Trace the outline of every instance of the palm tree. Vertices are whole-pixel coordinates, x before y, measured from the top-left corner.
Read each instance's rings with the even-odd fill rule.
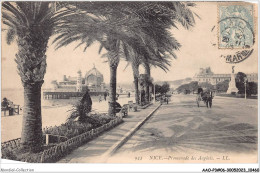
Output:
[[[122,26],[116,25],[112,25],[116,22],[114,19],[106,18],[93,17],[93,16],[83,13],[76,13],[72,12],[72,15],[67,17],[63,24],[57,27],[57,31],[58,35],[54,41],[56,44],[56,49],[59,49],[60,47],[65,46],[75,41],[80,41],[79,45],[75,47],[85,44],[85,50],[93,43],[97,40],[100,44],[100,52],[103,48],[108,52],[102,56],[106,56],[108,60],[110,71],[110,75],[109,106],[109,110],[108,112],[110,116],[115,116],[116,109],[115,111],[116,93],[116,81],[117,69],[122,53],[122,37],[118,32],[122,32]]]
[[[161,59],[145,59],[144,57],[137,53],[134,54],[132,53],[127,60],[128,62],[127,67],[126,65],[126,69],[130,63],[132,68],[134,81],[135,93],[135,100],[137,104],[140,104],[140,100],[139,85],[146,88],[145,89],[145,101],[148,102],[149,100],[149,95],[146,94],[147,93],[149,93],[149,87],[152,83],[151,74],[150,69],[151,71],[151,66],[158,67],[165,71],[166,73],[169,69],[168,68],[170,65],[169,57],[165,57]],[[140,84],[140,81],[139,66],[143,64],[145,68],[145,74],[147,74],[147,76],[144,80],[140,80],[142,81],[142,84]]]
[[[41,88],[46,70],[46,53],[48,41],[53,32],[53,28],[55,24],[62,15],[62,12],[54,12],[53,3],[49,2],[5,2],[1,3],[3,8],[2,14],[3,22],[7,28],[7,39],[7,43],[11,44],[15,39],[18,45],[18,50],[15,61],[17,64],[18,74],[20,75],[24,90],[24,103],[23,122],[21,138],[21,143],[24,148],[34,152],[40,151],[42,148],[42,128],[41,105]]]
[[[146,23],[146,27],[142,27],[145,37],[142,39],[147,39],[146,44],[147,42],[148,51],[151,51],[151,54],[146,54],[143,52],[135,53],[127,60],[131,62],[133,71],[135,87],[136,103],[139,103],[139,94],[138,85],[139,67],[142,62],[145,68],[145,73],[148,75],[147,82],[150,77],[150,71],[151,65],[162,68],[165,71],[167,71],[170,65],[169,56],[177,58],[173,51],[179,49],[181,45],[177,41],[176,39],[172,37],[168,30],[174,27],[178,28],[175,24],[176,22],[180,23],[187,29],[194,25],[195,21],[192,13],[189,8],[190,6],[194,6],[194,3],[170,2],[135,2],[136,6],[129,6],[137,9],[135,14],[140,17],[142,22]],[[149,85],[144,82],[145,88],[145,100],[148,101],[149,99]],[[139,6],[143,7],[138,10],[138,5]],[[151,12],[147,12],[148,9]],[[133,48],[138,49],[139,48]]]
[[[169,53],[173,56],[176,56],[171,50],[178,49],[180,45],[169,33],[170,26],[175,26],[175,21],[180,22],[187,27],[193,24],[193,18],[185,14],[183,8],[189,12],[182,3],[176,2],[178,3],[136,2],[76,2],[71,4],[68,8],[72,10],[73,15],[68,17],[66,20],[57,30],[58,35],[54,42],[57,42],[57,49],[63,46],[65,46],[75,41],[80,41],[79,46],[85,44],[85,49],[90,46],[93,42],[98,41],[103,49],[103,46],[107,51],[108,60],[110,69],[110,89],[109,112],[110,115],[115,115],[116,76],[117,69],[121,56],[129,56],[128,46],[130,47],[138,54],[147,57],[150,59],[161,59]],[[161,35],[164,36],[163,42],[159,40]],[[163,14],[161,13],[167,10],[167,13]],[[160,34],[161,31],[164,34]]]
[[[169,56],[165,56],[161,59],[154,60],[148,59],[143,59],[143,65],[145,70],[146,78],[144,85],[145,89],[145,101],[147,102],[151,101],[149,100],[150,96],[150,87],[152,86],[151,69],[153,67],[158,67],[164,71],[165,72],[169,71],[169,67],[171,66],[170,59],[171,61],[171,57]]]
[[[157,48],[158,52],[157,56],[163,55],[163,57],[153,60],[150,58],[145,57],[143,63],[148,80],[151,76],[151,65],[158,66],[165,71],[167,71],[170,64],[169,57],[166,53],[170,54],[173,58],[177,58],[173,51],[178,50],[181,46],[171,35],[167,30],[169,27],[173,27],[177,28],[175,24],[176,22],[181,23],[184,28],[188,29],[196,23],[193,16],[194,13],[188,8],[196,5],[189,2],[188,3],[182,2],[158,2],[158,7],[159,5],[161,10],[167,8],[167,13],[172,15],[167,18],[167,14],[163,21],[162,20],[152,16],[149,16],[152,22],[150,27],[146,30],[148,34],[152,37],[157,44]],[[145,84],[145,98],[146,102],[149,101],[149,84]],[[153,30],[150,30],[151,27]]]
[[[109,8],[102,3],[96,2],[91,3],[86,5],[85,2],[77,4],[73,3],[68,8],[72,11],[72,15],[66,17],[62,25],[58,26],[56,30],[58,34],[54,42],[57,46],[56,45],[56,49],[69,44],[75,41],[80,41],[77,47],[85,44],[85,51],[93,42],[98,41],[101,46],[100,52],[103,47],[108,51],[105,55],[109,58],[108,59],[110,70],[110,84],[109,115],[115,116],[116,88],[116,77],[117,69],[120,59],[122,55],[128,56],[128,47],[137,47],[141,50],[145,50],[148,43],[144,42],[143,37],[144,33],[141,32],[140,29],[143,25],[139,19],[128,14],[126,15],[123,11],[124,9],[128,9],[127,7],[123,8],[123,5],[119,11],[117,5],[111,6],[111,3],[108,4]],[[116,3],[121,4],[121,2],[113,2],[112,4]],[[128,11],[131,13],[133,11]]]

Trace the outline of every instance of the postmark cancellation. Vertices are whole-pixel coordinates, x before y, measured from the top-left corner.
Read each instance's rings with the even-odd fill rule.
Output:
[[[218,9],[218,47],[221,49],[240,49],[251,48],[254,44],[255,40],[254,29],[254,6],[251,4],[244,3],[242,4],[219,4]]]

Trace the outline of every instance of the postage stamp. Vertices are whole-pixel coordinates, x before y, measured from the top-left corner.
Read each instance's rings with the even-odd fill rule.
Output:
[[[254,24],[253,9],[253,5],[247,4],[232,5],[234,4],[230,5],[219,5],[218,12],[219,26],[218,47],[221,48],[233,49],[234,48],[248,48],[252,47],[255,41],[254,32]]]

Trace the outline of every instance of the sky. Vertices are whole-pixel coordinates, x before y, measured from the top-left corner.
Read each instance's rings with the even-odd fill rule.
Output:
[[[181,79],[188,77],[193,77],[199,70],[199,68],[211,67],[211,70],[215,73],[231,73],[231,64],[227,64],[224,59],[220,57],[220,55],[235,51],[233,50],[228,50],[218,49],[218,36],[217,29],[212,30],[213,27],[217,28],[218,21],[217,4],[216,2],[196,2],[197,7],[191,9],[201,17],[196,19],[196,23],[194,27],[189,30],[187,30],[180,26],[171,30],[171,32],[176,39],[180,42],[182,46],[179,51],[175,52],[178,58],[172,60],[170,70],[166,73],[162,70],[158,68],[152,68],[151,74],[155,81],[171,81]],[[51,38],[49,42],[46,54],[47,56],[47,71],[44,79],[45,81],[43,87],[49,87],[52,80],[56,80],[60,81],[63,77],[63,75],[72,76],[76,76],[78,69],[82,71],[83,75],[94,66],[104,75],[104,82],[109,84],[109,79],[110,77],[108,64],[104,62],[107,58],[100,58],[105,51],[98,55],[99,43],[94,44],[84,52],[83,51],[84,47],[80,47],[74,50],[77,43],[55,50],[54,45],[51,44],[53,38]],[[22,87],[21,81],[17,71],[16,63],[14,61],[17,50],[16,41],[10,45],[7,45],[5,40],[6,36],[6,32],[1,32],[2,35],[1,54],[2,88],[18,88]],[[256,44],[254,46],[254,51],[252,55],[244,61],[235,65],[235,72],[241,71],[245,73],[256,73],[258,70],[258,48],[257,44],[258,40],[256,40]],[[118,82],[125,83],[133,83],[133,75],[131,65],[127,66],[127,62],[121,59],[117,73]],[[140,73],[144,72],[143,68],[140,68]],[[259,37],[256,34],[256,39]]]

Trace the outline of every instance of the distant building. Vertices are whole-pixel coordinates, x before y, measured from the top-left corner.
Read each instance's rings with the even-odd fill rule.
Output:
[[[194,78],[193,76],[193,81],[199,81],[197,82],[202,83],[204,82],[209,83],[213,85],[215,85],[226,80],[230,81],[231,79],[231,74],[215,74],[212,72],[210,67],[206,67],[208,68],[200,68],[199,73],[195,74]],[[258,82],[258,74],[256,73],[249,73],[251,74],[246,74],[247,76],[248,82]]]
[[[55,92],[84,92],[88,88],[90,92],[102,92],[106,90],[104,82],[103,74],[101,74],[94,66],[92,69],[87,72],[86,73],[83,77],[82,74],[83,73],[79,70],[76,77],[68,77],[65,75],[63,76],[63,80],[59,82],[56,81],[58,80],[52,81],[52,87]]]
[[[254,82],[258,83],[258,74],[256,73],[252,73],[250,74],[246,74],[247,76],[248,82]]]

